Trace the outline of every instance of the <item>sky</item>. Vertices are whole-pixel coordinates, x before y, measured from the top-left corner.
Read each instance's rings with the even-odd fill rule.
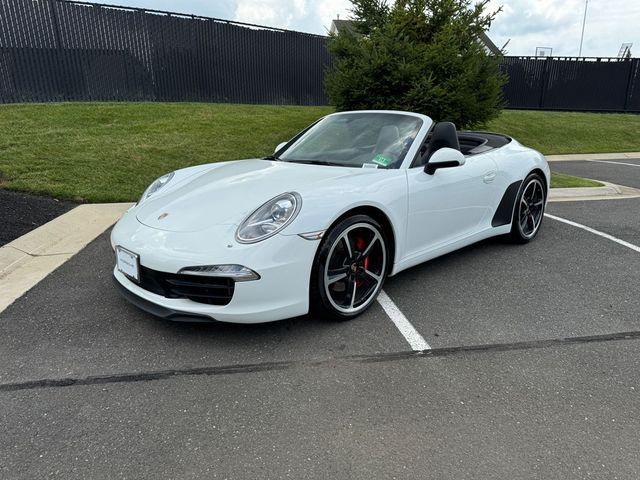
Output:
[[[585,0],[490,0],[490,9],[502,8],[488,34],[497,46],[502,47],[508,40],[507,55],[534,55],[537,47],[551,47],[555,56],[578,56],[585,4]],[[333,20],[338,14],[342,20],[349,17],[350,0],[344,0],[97,0],[103,3],[170,11],[215,17],[318,34],[326,34]],[[634,42],[634,56],[640,56],[640,0],[589,0],[582,56],[616,56],[623,42]]]

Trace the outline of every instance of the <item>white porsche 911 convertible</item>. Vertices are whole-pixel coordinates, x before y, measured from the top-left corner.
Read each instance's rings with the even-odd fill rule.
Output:
[[[543,155],[506,136],[493,133],[458,131],[451,122],[434,123],[427,115],[394,111],[356,111],[332,114],[321,119],[278,148],[271,157],[194,166],[166,174],[149,186],[138,203],[123,216],[112,231],[111,242],[116,254],[115,283],[123,295],[135,305],[161,318],[183,321],[267,322],[317,312],[324,317],[351,319],[370,307],[388,276],[488,237],[505,234],[521,244],[533,239],[540,229],[550,185],[550,170]]]

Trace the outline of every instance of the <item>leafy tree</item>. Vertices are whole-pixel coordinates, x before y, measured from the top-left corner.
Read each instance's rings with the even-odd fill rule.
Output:
[[[489,55],[478,39],[480,34],[487,30],[498,12],[487,13],[488,0],[482,0],[474,5],[468,0],[397,0],[391,4],[386,0],[352,0],[352,28],[343,30],[329,39],[329,47],[334,59],[334,66],[326,75],[326,86],[329,96],[338,110],[372,109],[389,109],[413,111],[430,115],[435,121],[452,121],[461,128],[482,124],[499,114],[502,103],[501,88],[506,79],[499,69],[499,57]]]

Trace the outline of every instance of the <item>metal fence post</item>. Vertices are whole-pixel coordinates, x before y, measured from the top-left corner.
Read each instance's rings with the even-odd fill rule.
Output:
[[[63,49],[62,44],[59,23],[58,18],[56,10],[56,0],[49,0],[49,4],[52,18],[52,24],[54,32],[54,36],[56,41],[56,47],[59,49]]]
[[[550,65],[549,61],[552,61],[552,58],[548,57],[544,59],[544,64],[542,73],[540,95],[538,107],[539,109],[543,109],[547,86],[548,72]]]
[[[629,71],[625,93],[624,112],[628,112],[628,107],[629,103],[634,87],[634,81],[635,73],[638,67],[639,59],[629,59]]]

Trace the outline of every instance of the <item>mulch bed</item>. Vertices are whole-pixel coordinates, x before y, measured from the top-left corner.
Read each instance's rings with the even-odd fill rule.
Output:
[[[57,200],[52,198],[32,195],[18,192],[14,192],[0,189],[0,246],[4,245],[34,229],[46,223],[77,206],[74,202]]]

